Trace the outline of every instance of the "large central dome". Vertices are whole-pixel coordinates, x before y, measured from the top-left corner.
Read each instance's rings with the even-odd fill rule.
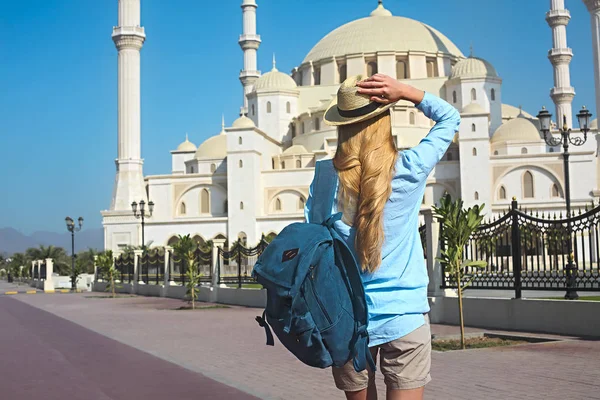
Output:
[[[394,16],[380,5],[369,17],[350,22],[336,29],[328,34],[315,45],[302,62],[316,61],[333,56],[341,56],[358,53],[372,53],[384,51],[404,52],[409,51],[422,51],[433,54],[440,52],[463,58],[463,53],[446,36],[433,28],[421,22],[409,18]]]

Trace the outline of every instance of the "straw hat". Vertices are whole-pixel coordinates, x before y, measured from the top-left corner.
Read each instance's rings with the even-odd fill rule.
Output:
[[[324,122],[328,125],[335,126],[352,124],[372,118],[386,111],[396,103],[384,104],[374,102],[370,100],[371,96],[358,93],[356,84],[365,78],[363,75],[355,75],[345,80],[341,85],[336,96],[329,105],[324,116]]]

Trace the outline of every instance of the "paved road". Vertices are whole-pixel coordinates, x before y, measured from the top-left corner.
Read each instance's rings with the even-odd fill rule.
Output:
[[[278,343],[273,347],[265,347],[264,331],[253,321],[259,310],[237,307],[226,309],[209,309],[193,312],[172,310],[182,304],[179,300],[155,298],[90,299],[83,295],[21,295],[7,300],[19,300],[67,319],[127,345],[137,348],[263,399],[342,399],[343,395],[334,388],[330,372],[303,366]],[[509,347],[433,354],[432,382],[426,389],[426,400],[585,400],[600,399],[600,341],[567,341]],[[169,385],[172,378],[166,378],[168,373],[154,370],[153,374],[162,385]],[[385,398],[384,386],[380,376],[377,380],[381,400]],[[171,392],[169,398],[181,400],[212,397],[175,396]],[[125,373],[114,380],[128,386]],[[452,328],[435,326],[434,331],[452,332]],[[595,316],[581,315],[581,323]],[[134,389],[143,386],[137,383],[128,385]],[[91,345],[86,354],[95,351]],[[101,351],[108,351],[108,344]]]
[[[98,334],[73,323],[9,297],[0,297],[0,355],[2,359],[0,366],[0,398],[10,400],[32,400],[36,399],[53,400],[126,400],[137,399],[150,400],[179,399],[257,399],[252,396],[184,368]],[[49,301],[54,295],[35,295]]]

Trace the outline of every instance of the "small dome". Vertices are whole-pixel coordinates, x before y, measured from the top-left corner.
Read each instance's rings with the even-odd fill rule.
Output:
[[[293,145],[287,149],[281,154],[285,155],[304,154],[305,154],[309,153],[306,148],[302,145]]]
[[[255,125],[253,121],[249,118],[243,115],[234,121],[232,125],[233,128],[242,128],[246,129],[251,128],[255,128]]]
[[[195,159],[224,159],[227,155],[227,135],[223,134],[221,134],[211,137],[202,143],[198,148],[195,154]]]
[[[297,88],[297,85],[293,78],[287,74],[281,72],[277,70],[275,66],[275,62],[273,62],[273,69],[269,72],[263,75],[255,81],[253,91],[257,92],[260,91],[287,90],[293,90]]]
[[[465,106],[461,112],[461,115],[470,115],[485,114],[489,114],[489,112],[485,111],[479,104],[475,103],[470,103],[469,105]]]
[[[181,152],[194,152],[198,149],[197,148],[193,143],[189,141],[187,134],[186,135],[186,140],[183,142],[178,146],[176,151]]]
[[[501,125],[492,136],[491,142],[495,144],[510,141],[537,141],[542,140],[539,131],[539,120],[529,119],[522,116],[511,120]]]
[[[598,121],[599,120],[595,119],[590,122],[589,130],[590,129],[597,130],[598,128]]]
[[[498,75],[494,67],[490,63],[483,59],[471,56],[458,62],[453,68],[449,79],[462,78],[475,78],[498,77]]]
[[[532,115],[523,110],[519,107],[515,107],[511,105],[506,104],[502,104],[501,109],[502,114],[502,118],[508,120],[519,117],[521,115],[527,118],[531,119],[535,118]]]

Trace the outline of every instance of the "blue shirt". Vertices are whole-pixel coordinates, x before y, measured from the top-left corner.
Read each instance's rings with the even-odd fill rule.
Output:
[[[451,143],[460,124],[460,116],[455,108],[440,98],[427,93],[417,108],[436,123],[427,136],[414,148],[400,152],[395,167],[395,174],[392,180],[392,193],[384,208],[384,242],[382,248],[382,261],[380,267],[373,273],[364,272],[362,275],[369,315],[369,347],[389,342],[408,334],[425,323],[424,314],[429,312],[427,293],[428,277],[420,236],[418,230],[420,209],[428,175],[443,156]],[[333,199],[313,198],[315,181],[313,180],[305,207],[306,222],[311,222],[311,207],[315,207],[313,201],[327,201],[331,203],[331,213],[337,212],[337,190],[333,191]],[[354,252],[355,229],[341,221],[336,221],[335,229]],[[339,181],[336,170],[332,166],[332,160],[323,160],[316,163],[315,175],[319,169],[330,171],[331,176],[320,181],[339,187]]]

